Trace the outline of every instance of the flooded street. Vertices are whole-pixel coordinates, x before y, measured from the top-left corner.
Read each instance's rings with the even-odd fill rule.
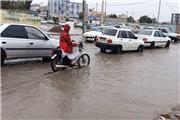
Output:
[[[69,69],[55,73],[52,73],[49,62],[44,63],[39,59],[20,60],[20,62],[13,61],[9,61],[1,68],[2,98],[2,118],[5,119],[78,119],[152,119],[155,117],[155,113],[165,111],[175,105],[179,105],[180,97],[179,89],[180,82],[179,78],[180,70],[180,44],[171,44],[169,49],[160,48],[154,49],[146,49],[144,53],[134,52],[129,52],[118,54],[100,53],[98,48],[95,47],[94,43],[85,43],[84,46],[86,51],[90,54],[91,60],[90,66],[88,68],[76,69]]]

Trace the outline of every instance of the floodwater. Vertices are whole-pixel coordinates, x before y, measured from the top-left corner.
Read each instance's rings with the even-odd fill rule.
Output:
[[[8,61],[1,69],[1,79],[2,87],[1,91],[2,95],[2,118],[5,119],[52,119],[119,119],[152,119],[156,116],[157,112],[163,112],[175,105],[179,105],[180,96],[179,89],[180,81],[179,77],[180,61],[180,44],[171,44],[169,49],[160,48],[154,49],[146,49],[144,53],[132,52],[128,52],[120,54],[100,53],[93,43],[84,43],[85,50],[90,54],[91,60],[90,66],[88,68],[76,69],[68,69],[64,71],[52,73],[49,62],[44,63],[39,59],[16,60]]]

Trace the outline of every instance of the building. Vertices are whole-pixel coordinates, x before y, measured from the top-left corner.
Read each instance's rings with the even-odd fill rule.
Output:
[[[108,16],[105,17],[105,24],[110,25],[114,25],[123,23],[127,23],[127,20],[128,16],[124,14],[120,15],[116,18],[112,18]]]
[[[173,13],[171,19],[171,23],[176,25],[176,33],[180,33],[180,13]]]
[[[75,18],[79,18],[79,13],[83,12],[82,11],[82,3],[71,2],[68,0],[49,0],[48,3],[48,13],[50,17],[59,17],[63,19],[64,17]],[[88,13],[88,6],[86,3],[86,10]]]

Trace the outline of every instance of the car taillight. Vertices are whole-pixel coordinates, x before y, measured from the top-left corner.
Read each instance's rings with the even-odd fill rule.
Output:
[[[149,40],[147,38],[143,38],[143,41],[146,42]]]
[[[108,44],[112,44],[112,40],[110,39],[108,39],[107,42]]]

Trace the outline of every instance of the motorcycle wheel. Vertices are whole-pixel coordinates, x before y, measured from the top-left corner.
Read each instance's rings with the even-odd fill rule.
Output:
[[[77,62],[79,67],[79,68],[89,66],[90,62],[90,56],[87,54],[82,54],[79,58]]]
[[[51,68],[53,72],[56,72],[60,70],[60,68],[57,68],[56,65],[60,65],[62,63],[60,58],[57,56],[51,61]]]

